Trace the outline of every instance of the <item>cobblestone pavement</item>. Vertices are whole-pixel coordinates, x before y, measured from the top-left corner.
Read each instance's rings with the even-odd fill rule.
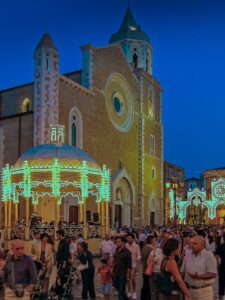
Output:
[[[101,287],[98,274],[96,272],[95,277],[95,284],[96,296],[96,300],[98,300],[103,299]],[[74,300],[78,300],[82,299],[81,297],[82,285],[81,283],[79,284],[74,284],[73,287],[73,298]],[[141,270],[138,274],[137,279],[137,292],[138,300],[140,299],[140,295],[142,284],[142,273]],[[214,300],[218,300],[218,280],[216,280],[214,284]],[[52,274],[50,281],[50,286],[55,282],[56,274],[56,268],[54,268]],[[110,299],[113,300],[118,300],[118,296],[116,292],[113,289],[112,294]],[[95,257],[94,262],[95,266],[97,267],[99,263],[99,259]]]

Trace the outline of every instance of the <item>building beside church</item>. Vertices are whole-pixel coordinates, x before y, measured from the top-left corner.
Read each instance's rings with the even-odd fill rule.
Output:
[[[68,74],[59,74],[59,54],[55,45],[49,34],[45,33],[36,47],[34,53],[34,82],[0,91],[0,170],[7,164],[13,165],[25,151],[34,146],[48,144],[50,126],[60,124],[65,126],[65,143],[82,149],[90,155],[100,166],[105,165],[111,170],[111,198],[109,204],[109,215],[111,224],[117,221],[122,225],[147,224],[152,223],[163,223],[163,133],[161,111],[161,98],[162,90],[159,83],[152,75],[152,49],[149,38],[136,22],[129,7],[118,32],[112,35],[107,46],[97,48],[88,44],[81,47],[83,53],[82,70],[74,71]],[[61,219],[70,222],[78,223],[77,209],[78,203],[76,198],[69,195],[63,199]],[[93,210],[91,200],[87,209],[87,221],[93,221],[97,212]],[[25,211],[23,207],[19,207],[19,217],[23,219]],[[2,210],[0,223],[4,225],[4,214]],[[46,208],[50,200],[45,199]],[[46,221],[51,221],[46,214]]]

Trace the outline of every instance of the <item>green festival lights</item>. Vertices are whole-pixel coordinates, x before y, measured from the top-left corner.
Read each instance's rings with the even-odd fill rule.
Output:
[[[212,220],[217,217],[217,207],[221,205],[225,205],[225,178],[216,178],[211,181],[211,199],[206,199],[206,190],[196,188],[187,192],[187,200],[176,197],[176,202],[178,214],[178,217],[181,223],[187,218],[187,208],[192,205],[196,207],[208,208],[207,209],[208,218]],[[174,218],[174,201],[175,201],[174,197],[174,193],[173,188],[169,189],[170,211],[170,219]]]
[[[96,202],[106,201],[110,201],[110,170],[103,166],[103,169],[92,164],[88,164],[86,161],[82,161],[82,163],[73,161],[69,162],[65,162],[55,159],[53,160],[43,161],[39,162],[37,161],[30,163],[25,160],[23,164],[11,166],[7,165],[3,168],[2,183],[2,187],[3,191],[2,196],[2,201],[7,201],[11,200],[15,203],[18,202],[19,196],[27,198],[32,198],[32,204],[38,204],[38,199],[46,195],[54,197],[59,197],[59,205],[62,199],[69,195],[79,198],[79,203],[83,203],[84,199],[88,197],[89,194],[96,195]],[[89,181],[88,176],[91,175],[95,178],[94,182]],[[50,175],[49,180],[43,175],[49,173]]]

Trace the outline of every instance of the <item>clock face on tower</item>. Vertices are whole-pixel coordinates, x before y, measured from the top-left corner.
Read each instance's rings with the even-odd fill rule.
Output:
[[[128,131],[132,124],[133,120],[133,99],[130,87],[126,79],[122,75],[117,73],[113,73],[107,80],[105,91],[106,104],[109,116],[112,123],[117,130],[124,132]]]
[[[225,198],[225,184],[223,182],[221,183],[222,182],[215,184],[213,190],[213,195],[217,198]]]

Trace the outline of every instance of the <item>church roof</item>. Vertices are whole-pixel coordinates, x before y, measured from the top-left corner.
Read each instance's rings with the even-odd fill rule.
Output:
[[[37,45],[35,50],[39,49],[40,48],[51,48],[56,50],[57,51],[56,47],[52,39],[48,33],[44,33],[41,39]]]
[[[127,39],[131,39],[145,41],[150,44],[150,40],[146,33],[142,31],[140,25],[137,24],[135,20],[129,7],[128,8],[125,15],[119,30],[118,32],[113,34],[111,37],[109,42],[112,43],[113,43]]]

